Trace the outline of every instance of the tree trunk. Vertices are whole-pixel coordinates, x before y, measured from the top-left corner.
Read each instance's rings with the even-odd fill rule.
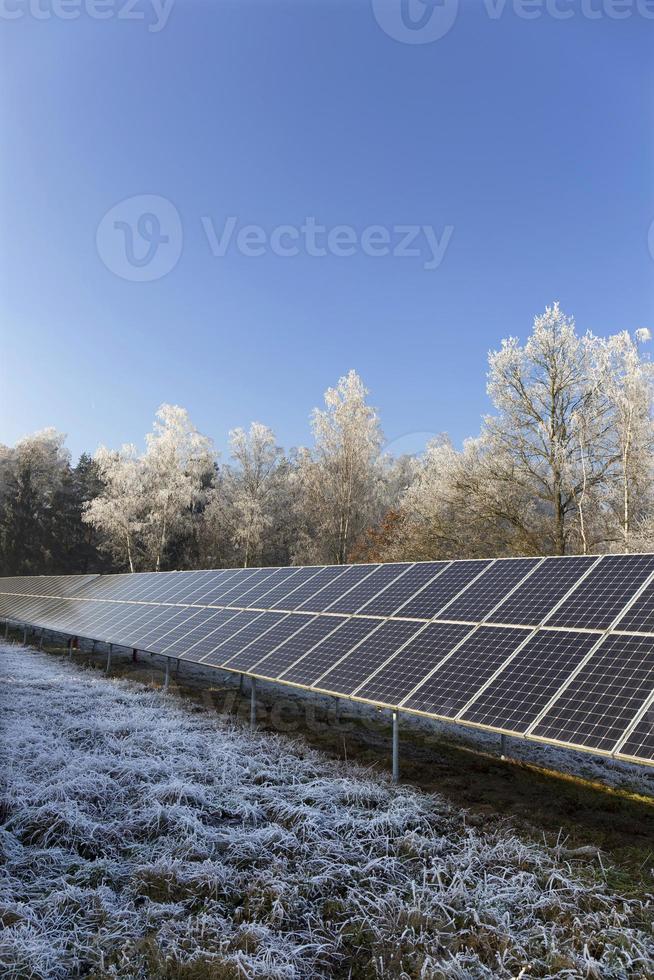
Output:
[[[126,539],[128,559],[130,571],[132,573],[134,573],[134,568],[132,556],[130,535],[128,530],[126,533]]]
[[[565,555],[564,517],[564,512],[562,498],[562,492],[558,475],[556,480],[555,501],[555,554],[560,555]]]
[[[629,552],[630,545],[629,541],[630,537],[630,511],[629,488],[629,480],[628,473],[632,434],[631,417],[628,422],[623,455],[623,519],[622,523],[623,527],[623,545],[625,554]]]
[[[160,571],[161,559],[166,539],[166,519],[164,514],[162,521],[162,526],[156,560],[156,566],[155,571],[158,572]]]
[[[584,512],[585,498],[587,486],[587,472],[583,438],[581,438],[580,443],[582,470],[582,488],[579,500],[577,505],[578,507],[580,523],[580,531],[582,542],[583,552],[584,556],[588,553],[587,540],[586,536]]]

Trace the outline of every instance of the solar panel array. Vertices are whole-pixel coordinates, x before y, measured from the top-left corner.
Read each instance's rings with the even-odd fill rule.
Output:
[[[507,734],[654,765],[654,555],[610,555],[333,566],[265,568],[86,576],[36,576],[0,579],[0,617],[68,634],[105,641],[290,685]]]

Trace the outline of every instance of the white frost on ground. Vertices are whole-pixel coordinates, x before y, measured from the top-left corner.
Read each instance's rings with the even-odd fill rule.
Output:
[[[6,871],[0,894],[0,974],[10,978],[118,977],[243,978],[334,978],[650,977],[654,945],[646,907],[611,894],[591,869],[572,869],[549,850],[524,841],[496,822],[483,831],[466,823],[466,815],[440,798],[390,784],[354,766],[332,762],[283,736],[253,735],[223,719],[124,681],[112,681],[22,646],[0,646],[3,738],[2,838]]]
[[[599,782],[613,788],[654,797],[654,766],[640,765],[600,755],[558,747],[517,737],[507,737],[507,753],[510,757],[546,769]],[[498,755],[500,750],[500,738],[498,734],[458,724],[439,721],[401,712],[401,727],[412,729],[433,740],[436,746],[439,742],[447,742]],[[303,703],[320,702],[324,708],[335,700],[327,696],[259,681],[259,689],[268,688],[275,692],[275,697]],[[365,703],[338,698],[341,710],[356,717],[368,718],[376,724],[379,720],[379,709]],[[238,686],[238,675],[221,671],[221,677]],[[184,664],[184,672],[196,665]],[[210,677],[210,669],[205,667],[204,672]]]

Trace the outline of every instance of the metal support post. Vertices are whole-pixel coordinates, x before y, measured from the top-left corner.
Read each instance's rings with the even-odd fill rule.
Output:
[[[23,644],[26,645],[27,643],[27,637],[28,631],[27,626],[24,627],[23,636]]]
[[[256,680],[253,676],[251,683],[250,720],[250,727],[251,731],[254,731],[256,727]]]
[[[73,641],[73,637],[69,637],[67,643],[68,650],[68,654],[69,658],[72,658]]]
[[[8,638],[9,624],[9,620],[6,620],[5,623],[4,638],[6,639]]]
[[[507,757],[506,744],[507,746],[507,739],[506,735],[502,734],[500,738],[500,744],[501,758],[503,759]]]
[[[112,644],[108,644],[108,648],[106,668],[106,672],[108,673],[110,669],[111,662],[112,648]]]
[[[399,764],[399,711],[392,711],[392,780],[395,784],[399,782],[400,775]]]
[[[169,682],[169,666],[170,662],[168,657],[166,657],[165,670],[165,676],[163,688],[165,694],[168,690]]]
[[[133,648],[132,653],[132,660],[135,664],[136,663],[138,659],[138,650],[135,648]]]
[[[39,639],[39,649],[41,650],[43,647],[44,634],[44,630],[42,629],[40,630]]]

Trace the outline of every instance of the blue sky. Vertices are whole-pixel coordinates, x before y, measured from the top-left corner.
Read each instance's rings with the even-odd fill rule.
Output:
[[[449,1],[431,17],[457,14],[445,36],[419,44],[397,40],[400,0],[238,0],[174,0],[165,25],[149,0],[140,0],[129,20],[124,0],[106,0],[107,19],[95,18],[91,0],[68,0],[71,19],[62,19],[56,0],[6,0],[0,15],[2,138],[0,441],[9,442],[48,424],[67,432],[73,453],[142,439],[161,401],[180,403],[224,451],[228,429],[257,419],[273,426],[282,445],[309,442],[309,413],[339,376],[354,366],[368,384],[389,440],[402,449],[422,440],[405,434],[448,431],[456,441],[476,432],[488,404],[485,394],[486,355],[507,334],[527,335],[534,315],[557,298],[582,328],[602,333],[654,325],[654,263],[647,244],[654,213],[653,121],[654,27],[654,2],[585,0],[585,6],[558,1],[572,16],[560,20],[536,1],[527,20],[513,3]],[[398,226],[428,227],[445,248],[435,269],[422,231],[415,239],[418,256],[364,254],[363,241],[380,225],[391,253],[399,243]],[[352,255],[309,255],[300,229],[308,217],[329,230],[343,224]],[[261,255],[249,255],[236,239],[244,225],[260,226],[266,236]],[[213,255],[207,227],[219,238],[230,216],[236,228],[224,255]],[[299,254],[276,255],[268,236],[282,224],[292,231],[280,240]],[[425,11],[421,0],[412,0],[412,15]]]

